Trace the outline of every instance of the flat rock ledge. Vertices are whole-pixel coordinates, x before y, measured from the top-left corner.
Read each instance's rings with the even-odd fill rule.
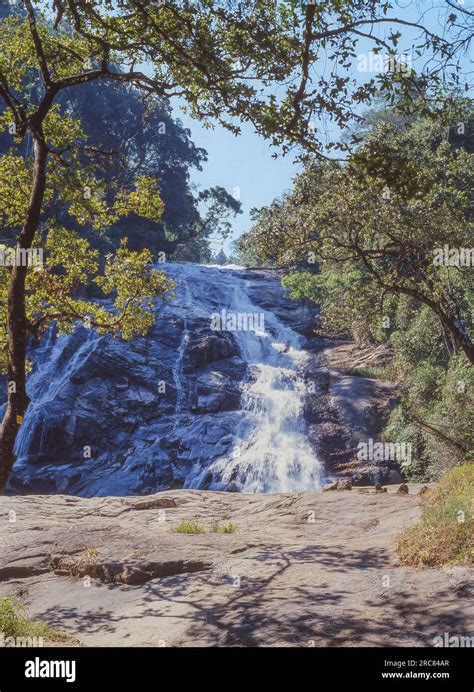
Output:
[[[67,496],[13,496],[0,498],[0,595],[16,596],[24,603],[31,618],[46,621],[82,646],[433,646],[434,638],[445,633],[467,637],[473,628],[472,571],[464,567],[424,570],[400,566],[394,549],[397,532],[420,518],[421,485],[408,484],[408,493],[397,493],[399,483],[380,494],[372,487],[353,487],[351,492],[340,492],[254,495],[178,489],[144,497],[86,499]],[[203,532],[194,534],[175,532],[182,522],[196,523]]]

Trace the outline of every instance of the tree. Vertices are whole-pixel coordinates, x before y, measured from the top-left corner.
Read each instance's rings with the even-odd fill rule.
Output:
[[[285,148],[299,141],[318,152],[322,148],[316,135],[308,136],[308,125],[315,112],[327,111],[339,125],[345,125],[354,115],[354,103],[369,99],[377,91],[377,78],[362,86],[337,74],[319,80],[314,89],[311,71],[323,51],[344,66],[362,35],[380,45],[381,39],[369,32],[376,24],[389,27],[384,44],[389,51],[397,45],[398,35],[389,28],[398,23],[420,28],[425,48],[448,59],[463,45],[459,40],[454,47],[415,24],[388,15],[389,4],[335,0],[300,6],[290,1],[277,4],[246,0],[237,4],[219,0],[180,0],[165,5],[162,0],[80,0],[46,0],[39,9],[29,0],[21,0],[22,14],[2,20],[2,48],[0,54],[0,94],[5,108],[3,122],[19,143],[31,140],[31,153],[25,159],[4,157],[3,164],[8,168],[7,193],[12,191],[11,183],[23,174],[22,187],[10,200],[7,219],[9,226],[19,228],[16,238],[20,251],[30,250],[40,230],[46,202],[70,197],[70,210],[81,224],[91,216],[100,219],[106,205],[97,183],[80,164],[80,152],[89,159],[105,156],[106,152],[87,149],[80,132],[73,127],[74,139],[60,127],[66,120],[57,106],[60,97],[86,84],[112,82],[135,85],[148,101],[160,97],[180,96],[187,101],[190,114],[201,120],[215,119],[234,133],[240,132],[235,118],[253,123],[255,130]],[[16,386],[9,388],[7,409],[0,430],[0,491],[4,486],[14,460],[14,441],[28,403],[25,375],[26,345],[28,332],[27,295],[28,266],[12,266],[7,287],[7,379]],[[140,185],[131,195],[135,202],[152,207],[153,182],[141,176]],[[130,213],[119,192],[116,214]],[[280,102],[271,88],[275,82],[285,84]],[[411,78],[395,77],[400,90],[408,86]],[[393,78],[385,74],[382,84],[389,89]],[[151,71],[137,70],[137,64],[149,63]],[[439,81],[439,67],[429,75]],[[19,196],[27,194],[27,202],[23,207]],[[84,188],[90,188],[90,198],[84,199]]]
[[[241,213],[241,203],[220,186],[200,191],[197,196],[200,212],[199,216],[188,236],[178,244],[177,258],[187,259],[180,250],[180,245],[184,245],[184,250],[191,243],[197,243],[199,247],[205,244],[209,249],[209,241],[217,241],[228,238],[231,232],[231,224],[230,219]]]
[[[222,248],[221,248],[219,252],[217,254],[215,260],[216,264],[223,265],[227,264],[227,258]]]
[[[469,283],[470,266],[450,266],[443,261],[438,264],[436,256],[447,246],[470,249],[472,218],[470,191],[474,182],[470,156],[466,149],[450,144],[445,135],[445,125],[422,119],[400,131],[390,124],[378,124],[347,164],[310,164],[296,182],[292,192],[283,202],[264,214],[251,233],[241,242],[255,245],[259,254],[284,263],[306,262],[307,268],[318,259],[327,269],[314,283],[311,290],[328,288],[324,278],[339,276],[339,288],[353,294],[347,301],[334,301],[335,312],[344,311],[357,294],[360,298],[359,315],[367,311],[382,314],[383,305],[390,295],[406,295],[434,312],[445,331],[451,353],[460,348],[470,361],[474,363],[474,348],[470,331],[471,316],[466,290]],[[472,113],[465,112],[463,123],[467,126]]]
[[[102,246],[110,250],[119,245],[120,239],[126,235],[131,249],[140,251],[146,247],[156,254],[161,252],[171,258],[179,242],[185,243],[200,218],[197,200],[190,187],[190,171],[193,167],[201,170],[202,164],[207,158],[206,152],[194,145],[190,138],[190,132],[172,117],[171,108],[167,98],[158,98],[143,104],[141,92],[130,85],[118,82],[104,83],[90,82],[79,89],[61,93],[59,103],[79,121],[90,145],[109,151],[112,155],[104,158],[100,179],[105,181],[109,189],[119,180],[120,184],[132,185],[134,179],[141,174],[159,179],[160,194],[164,204],[164,211],[161,220],[143,220],[132,214],[119,220],[110,227],[106,237],[90,233],[88,237],[94,247]],[[192,259],[198,260],[199,256],[193,255]]]
[[[423,97],[424,105],[431,102],[433,94],[430,90],[457,81],[456,57],[468,48],[472,36],[468,24],[472,14],[460,6],[453,14],[450,0],[446,2],[446,27],[441,38],[424,27],[421,12],[419,21],[409,22],[395,12],[389,3],[372,0],[324,0],[301,4],[288,0],[275,4],[259,0],[242,0],[237,3],[226,0],[179,0],[170,4],[160,0],[121,0],[118,6],[111,0],[48,0],[45,4],[57,28],[67,22],[91,49],[87,57],[93,68],[81,76],[81,83],[103,78],[133,82],[151,93],[157,91],[165,96],[177,95],[187,100],[189,113],[196,119],[208,122],[211,117],[234,133],[240,132],[239,120],[252,123],[258,132],[286,150],[297,142],[316,153],[324,150],[314,121],[322,112],[343,128],[357,116],[357,107],[383,90],[410,110],[413,92]],[[397,70],[398,48],[403,29],[418,32],[417,51],[428,58],[415,83],[412,70]],[[357,55],[361,41],[383,56],[383,69],[363,83],[348,74],[352,59]],[[321,73],[321,60],[343,68]],[[148,63],[153,67],[151,76],[136,69],[136,65]],[[127,75],[117,76],[114,65],[128,66]],[[283,85],[278,99],[273,88],[276,82]],[[341,142],[331,142],[329,148],[345,148]]]

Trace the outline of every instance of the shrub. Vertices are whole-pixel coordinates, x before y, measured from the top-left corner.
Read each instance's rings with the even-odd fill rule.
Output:
[[[348,373],[349,375],[359,377],[371,379],[389,380],[394,379],[394,374],[390,367],[382,365],[376,366],[358,366],[351,368],[349,368]]]
[[[472,498],[474,494],[474,464],[466,464],[446,472],[437,488],[425,495],[422,519],[420,523],[407,528],[398,535],[397,550],[402,564],[433,567],[455,562],[465,564],[474,562],[474,522],[472,514]]]

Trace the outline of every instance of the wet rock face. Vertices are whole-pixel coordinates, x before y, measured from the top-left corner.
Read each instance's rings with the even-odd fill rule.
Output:
[[[248,478],[253,481],[250,492],[266,492],[261,480],[277,459],[288,475],[302,478],[300,485],[289,490],[305,490],[309,481],[302,470],[312,464],[312,448],[317,464],[324,463],[328,476],[350,477],[353,483],[401,482],[396,465],[376,469],[358,462],[352,465],[359,440],[377,435],[383,416],[374,387],[361,379],[335,376],[322,353],[327,343],[309,338],[316,314],[286,298],[278,276],[266,271],[250,272],[222,270],[191,265],[169,265],[165,268],[177,281],[177,299],[159,311],[156,322],[147,335],[125,342],[78,326],[72,337],[50,335],[30,350],[32,371],[27,384],[31,401],[17,440],[17,460],[8,490],[13,493],[59,493],[92,496],[147,494],[172,488],[195,487],[239,491]],[[212,316],[223,310],[265,315],[265,338],[213,327]],[[290,342],[296,340],[303,359],[295,368],[288,352]],[[307,395],[299,394],[298,378],[304,378]],[[261,477],[256,474],[260,454]],[[294,397],[300,397],[301,407],[295,405]],[[247,396],[254,383],[258,386]]]
[[[185,366],[184,368],[186,372],[192,372],[210,363],[240,355],[240,351],[232,332],[209,332],[200,330],[198,323],[195,326],[196,331],[186,350]]]
[[[55,337],[52,333],[42,343],[31,349],[33,372],[29,381],[30,404],[17,445],[18,460],[10,482],[10,492],[68,493],[85,496],[142,494],[183,485],[191,469],[227,452],[231,446],[235,427],[238,423],[242,385],[247,376],[247,364],[243,361],[235,336],[231,332],[211,332],[209,318],[214,305],[194,305],[184,296],[165,308],[148,335],[128,342],[96,334],[80,325],[72,336]]]
[[[191,472],[207,467],[212,461],[230,453],[235,441],[236,429],[242,430],[241,400],[243,385],[251,376],[247,363],[241,352],[238,336],[231,331],[212,329],[211,315],[223,309],[232,309],[235,291],[244,287],[255,310],[272,311],[286,324],[309,326],[307,309],[301,310],[283,295],[279,277],[267,272],[229,272],[182,265],[168,265],[167,270],[177,279],[177,299],[160,311],[156,324],[147,335],[128,342],[103,336],[79,325],[72,336],[57,336],[52,333],[29,350],[33,368],[28,384],[31,401],[17,443],[17,463],[10,481],[9,492],[63,493],[90,496],[145,494],[159,490],[182,487]]]

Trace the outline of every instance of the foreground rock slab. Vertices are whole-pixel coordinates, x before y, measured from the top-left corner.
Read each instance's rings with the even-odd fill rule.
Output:
[[[394,550],[394,535],[420,516],[418,486],[410,483],[409,494],[396,493],[398,485],[388,486],[388,493],[376,494],[373,488],[355,488],[350,492],[255,495],[177,490],[140,498],[102,498],[86,499],[64,496],[0,497],[0,595],[17,596],[24,602],[31,618],[43,620],[87,646],[433,646],[434,638],[445,634],[464,636],[473,630],[472,573],[466,567],[420,570],[399,566]],[[191,535],[174,531],[183,522],[194,522],[206,532]],[[216,533],[216,526],[235,525],[235,533]]]

